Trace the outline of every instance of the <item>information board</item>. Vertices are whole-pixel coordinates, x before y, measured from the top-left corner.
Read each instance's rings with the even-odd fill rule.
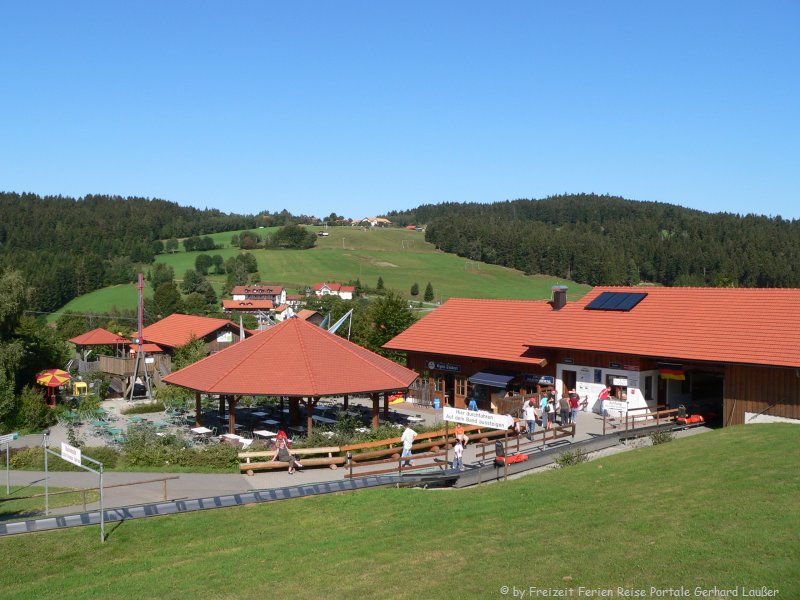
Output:
[[[473,411],[445,406],[443,410],[443,419],[447,421],[501,430],[507,429],[513,425],[514,421],[510,415],[500,415],[484,411]]]

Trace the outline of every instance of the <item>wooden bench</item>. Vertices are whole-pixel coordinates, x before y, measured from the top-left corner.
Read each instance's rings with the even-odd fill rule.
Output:
[[[304,467],[311,466],[329,466],[332,470],[345,463],[345,457],[332,456],[341,451],[339,447],[320,447],[316,448],[300,448],[291,450],[292,454],[299,458]],[[288,468],[290,463],[271,459],[276,455],[276,451],[258,451],[254,452],[243,452],[238,454],[238,458],[246,460],[240,466],[240,471],[252,476],[256,470]],[[321,454],[327,454],[327,457],[313,458],[301,458]],[[252,458],[270,458],[266,461],[252,462]]]

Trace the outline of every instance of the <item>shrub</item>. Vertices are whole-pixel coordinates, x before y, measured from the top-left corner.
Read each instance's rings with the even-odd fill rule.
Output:
[[[40,392],[34,389],[29,386],[25,386],[20,395],[20,406],[18,422],[21,427],[28,430],[38,430],[53,424],[55,421],[52,411],[45,403]]]
[[[582,463],[588,461],[588,455],[581,447],[574,450],[568,450],[559,454],[555,460],[556,463],[559,468],[564,468]]]
[[[139,404],[122,410],[121,414],[129,415],[153,413],[158,412],[163,412],[165,409],[164,402],[155,402]]]
[[[669,430],[664,430],[660,431],[656,431],[649,434],[650,439],[653,446],[662,444],[670,442],[674,439],[674,434]]]
[[[13,469],[24,470],[44,470],[44,449],[40,446],[19,449],[13,453],[10,459],[10,464]],[[118,450],[108,447],[92,447],[82,449],[82,454],[103,463],[105,469],[115,468],[121,455]],[[48,459],[48,470],[57,471],[83,471],[80,467],[59,459],[50,455]]]

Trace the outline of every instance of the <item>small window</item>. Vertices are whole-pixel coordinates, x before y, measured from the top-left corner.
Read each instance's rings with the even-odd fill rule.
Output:
[[[467,380],[463,378],[455,378],[455,394],[459,396],[465,396],[467,393]]]
[[[653,400],[653,376],[646,376],[644,383],[644,391],[645,401],[649,401]]]
[[[602,370],[600,369],[594,369],[594,383],[598,384],[603,382],[602,381]]]

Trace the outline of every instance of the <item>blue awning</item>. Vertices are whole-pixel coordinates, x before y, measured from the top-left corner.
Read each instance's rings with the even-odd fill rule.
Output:
[[[514,378],[514,375],[487,371],[485,372],[479,372],[469,377],[469,381],[474,384],[483,385],[500,388],[506,388],[508,382]]]

